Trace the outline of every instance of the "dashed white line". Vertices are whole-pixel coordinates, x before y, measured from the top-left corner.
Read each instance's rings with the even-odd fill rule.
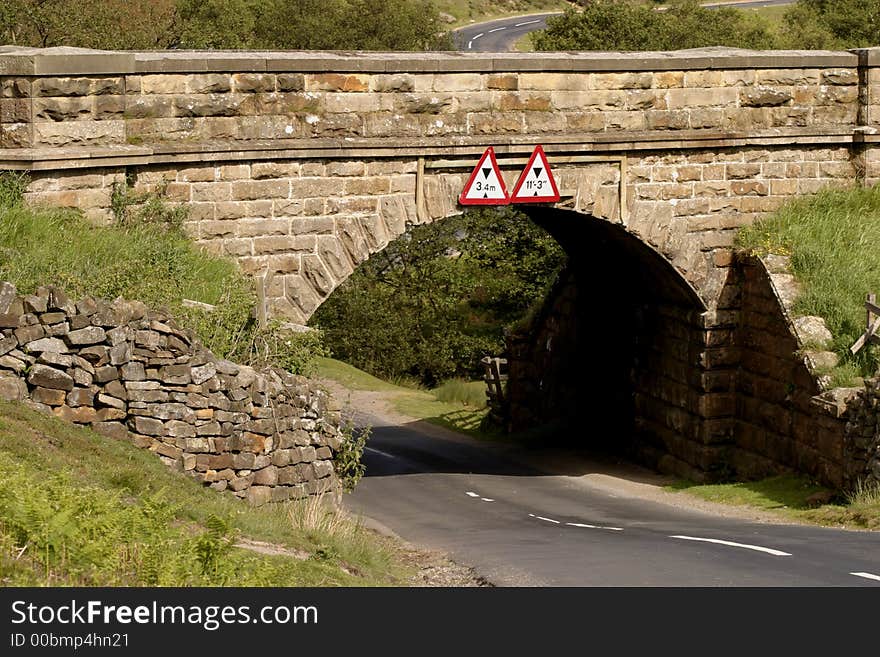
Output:
[[[474,492],[468,491],[465,494],[470,497],[474,498],[478,498],[481,496],[480,495]]]
[[[494,502],[495,500],[490,498],[486,498],[485,497],[481,498],[481,501],[486,502]]]
[[[493,33],[499,31],[501,31],[507,29],[506,26],[504,27],[500,27],[489,30],[488,33]]]
[[[785,552],[771,548],[717,539],[695,537],[680,535],[674,535],[669,538],[693,541],[705,542],[741,548],[748,549],[765,553],[775,556],[791,556],[790,553]]]
[[[854,576],[860,577],[871,580],[880,581],[880,575],[876,575],[871,573],[865,572],[851,572],[850,574]]]
[[[471,49],[474,41],[482,37],[486,33],[480,33],[472,37],[472,38],[468,43],[468,48]]]
[[[530,513],[529,516],[543,521],[548,522],[555,524],[561,524],[561,522],[560,521],[545,517],[541,516],[539,516]]]
[[[606,526],[598,526],[589,524],[577,523],[566,523],[567,526],[582,528],[596,529],[614,531],[623,531],[623,528]]]
[[[365,447],[365,451],[369,451],[394,460],[402,460],[398,456],[380,450],[375,448],[369,447]]]
[[[515,27],[518,27],[536,23],[540,22],[540,19],[535,19],[537,20],[533,20],[519,23],[515,24]]]

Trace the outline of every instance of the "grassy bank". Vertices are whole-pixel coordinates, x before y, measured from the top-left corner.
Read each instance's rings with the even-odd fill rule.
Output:
[[[314,503],[286,503],[254,508],[228,494],[217,493],[166,467],[153,454],[32,411],[19,404],[0,402],[0,586],[20,585],[161,586],[227,585],[232,586],[345,586],[405,584],[411,571],[400,563],[395,546],[353,523],[346,517]]]
[[[708,485],[679,482],[669,489],[713,502],[769,512],[786,521],[815,524],[832,527],[873,529],[880,529],[880,488],[861,488],[846,496],[839,496],[805,478],[792,475],[781,475],[758,481]]]
[[[384,381],[343,362],[332,358],[318,358],[317,363],[317,376],[333,380],[349,389],[387,393],[392,405],[398,412],[417,419],[421,419],[446,428],[479,438],[490,437],[481,428],[481,424],[488,411],[485,405],[485,384],[481,382],[470,382],[458,380],[449,381],[432,390],[420,389],[413,384],[401,385]]]
[[[852,358],[849,348],[864,330],[865,312],[863,305],[867,292],[880,292],[880,196],[880,187],[839,191],[828,191],[790,203],[770,217],[740,231],[737,245],[759,255],[776,254],[790,256],[791,270],[802,286],[802,291],[795,304],[795,313],[800,316],[815,315],[822,317],[833,336],[832,350],[840,357],[841,363],[832,375],[837,385],[849,385],[857,382],[856,376],[873,376],[880,364],[880,348],[871,345]]]
[[[211,254],[199,249],[180,227],[187,208],[167,205],[157,196],[138,196],[128,192],[114,193],[115,223],[97,227],[72,210],[29,207],[21,202],[21,180],[14,174],[0,174],[0,280],[13,282],[21,293],[31,293],[40,285],[59,285],[73,300],[89,295],[110,300],[119,297],[142,301],[152,308],[165,308],[185,327],[193,330],[204,345],[218,356],[253,365],[274,364],[297,373],[310,373],[313,354],[323,353],[320,332],[292,333],[281,331],[277,322],[261,330],[254,319],[254,308],[257,301],[252,280],[244,275],[233,260]],[[186,299],[216,306],[212,312],[183,305]]]

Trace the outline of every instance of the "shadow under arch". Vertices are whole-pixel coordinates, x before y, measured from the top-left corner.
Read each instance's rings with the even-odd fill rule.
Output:
[[[701,427],[699,404],[702,383],[699,363],[705,340],[701,315],[708,309],[699,294],[669,260],[620,224],[568,210],[536,206],[522,208],[532,221],[547,230],[567,252],[568,263],[542,306],[525,324],[508,336],[508,431],[538,433],[540,440],[631,457],[658,468],[663,458],[681,451],[682,440],[698,436]]]
[[[568,254],[571,266],[577,269],[588,267],[599,255],[602,266],[609,264],[609,255],[614,263],[638,263],[638,267],[609,267],[607,274],[617,277],[624,277],[628,283],[636,283],[645,289],[654,289],[663,298],[672,303],[705,311],[707,307],[699,294],[670,261],[652,246],[632,233],[622,224],[574,211],[555,208],[520,206],[521,210],[535,223],[549,232]]]

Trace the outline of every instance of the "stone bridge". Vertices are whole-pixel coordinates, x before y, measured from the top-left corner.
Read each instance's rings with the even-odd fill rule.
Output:
[[[391,54],[296,52],[114,52],[0,47],[0,169],[30,171],[30,200],[80,208],[96,220],[109,220],[112,185],[126,182],[141,190],[160,189],[171,201],[189,204],[187,230],[205,248],[235,257],[248,273],[271,276],[267,291],[273,312],[303,323],[356,266],[414,224],[431,222],[461,212],[456,200],[468,174],[487,145],[493,145],[509,188],[535,144],[543,144],[563,196],[556,206],[529,208],[530,216],[553,233],[569,254],[574,294],[559,285],[561,309],[568,302],[569,346],[581,355],[573,360],[608,385],[572,392],[629,416],[672,470],[699,477],[719,468],[750,469],[730,462],[731,444],[774,464],[798,467],[839,483],[841,459],[814,445],[811,458],[793,457],[794,414],[780,427],[777,409],[792,405],[774,387],[772,407],[747,409],[746,397],[768,398],[743,383],[743,272],[731,257],[735,231],[795,196],[830,187],[871,184],[880,178],[880,50],[795,52],[710,49],[665,53]],[[767,386],[790,386],[792,350],[781,335],[776,360],[754,374]],[[745,424],[776,432],[788,445],[786,455],[739,440]],[[801,411],[821,388],[807,376]],[[539,397],[549,389],[539,372],[530,374]]]

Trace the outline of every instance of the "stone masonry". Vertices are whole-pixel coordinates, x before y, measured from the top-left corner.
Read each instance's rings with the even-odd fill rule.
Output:
[[[341,445],[340,418],[327,393],[308,380],[279,370],[263,372],[214,357],[164,314],[148,310],[142,303],[119,300],[108,303],[88,297],[75,304],[57,287],[40,288],[34,295],[17,295],[13,285],[0,282],[0,398],[26,402],[32,407],[154,452],[169,465],[187,472],[215,490],[226,490],[257,505],[272,501],[283,501],[339,490],[333,467],[334,451]]]
[[[95,219],[108,219],[112,185],[127,179],[143,190],[161,186],[171,201],[190,204],[189,231],[205,247],[236,257],[249,272],[275,274],[269,294],[275,312],[302,323],[357,265],[415,223],[430,222],[462,211],[455,202],[470,169],[485,146],[494,145],[509,187],[535,143],[543,143],[562,188],[560,207],[616,222],[664,253],[712,308],[722,285],[735,229],[774,209],[791,196],[878,178],[876,97],[880,88],[879,52],[758,52],[724,49],[639,54],[499,54],[489,58],[458,54],[294,53],[133,53],[3,47],[0,54],[0,168],[31,171],[31,200],[80,208]]]
[[[0,47],[0,168],[30,172],[29,201],[80,208],[97,222],[109,220],[113,185],[127,181],[139,190],[162,190],[170,201],[189,205],[188,231],[204,248],[236,258],[248,272],[265,277],[272,312],[302,324],[357,265],[415,224],[437,221],[462,211],[456,200],[467,176],[486,146],[494,146],[509,189],[536,143],[543,145],[560,186],[561,202],[532,214],[559,212],[562,223],[607,226],[623,255],[587,280],[626,277],[631,270],[651,271],[680,292],[626,306],[641,334],[631,336],[640,369],[633,390],[637,428],[668,469],[699,477],[724,464],[735,441],[743,395],[738,330],[742,313],[738,272],[732,249],[735,230],[774,210],[793,196],[880,180],[880,48],[854,51],[764,52],[717,48],[666,53],[462,54],[175,52],[112,52]],[[574,262],[596,258],[596,245],[588,240],[561,242]],[[659,257],[666,265],[657,271],[647,266]]]

